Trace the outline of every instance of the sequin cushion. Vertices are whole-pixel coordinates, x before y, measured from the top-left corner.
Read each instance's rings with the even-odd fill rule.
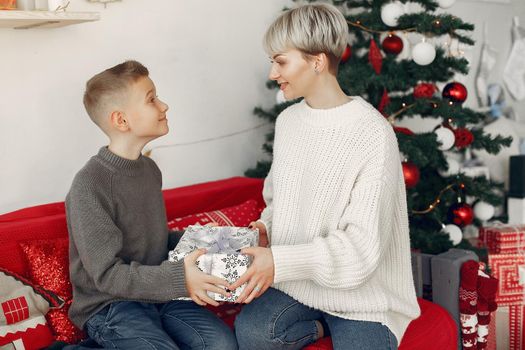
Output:
[[[36,284],[55,293],[65,301],[64,307],[56,310],[49,311],[46,317],[53,331],[56,340],[63,341],[69,343],[76,343],[85,337],[84,332],[76,327],[68,318],[68,311],[72,301],[72,288],[69,279],[68,238],[59,238],[61,239],[43,240],[38,240],[20,243],[21,248],[25,255],[30,279]]]
[[[216,222],[221,226],[245,227],[251,222],[259,219],[262,208],[259,208],[256,200],[249,200],[238,205],[208,212],[199,213],[173,219],[168,222],[168,227],[172,230],[183,230],[188,226],[198,224],[204,225],[211,222]]]

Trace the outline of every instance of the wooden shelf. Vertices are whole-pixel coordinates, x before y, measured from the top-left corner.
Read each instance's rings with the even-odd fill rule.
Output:
[[[91,21],[96,21],[100,19],[100,14],[97,12],[64,12],[42,11],[22,11],[0,10],[0,28],[28,29],[31,28],[53,28]]]

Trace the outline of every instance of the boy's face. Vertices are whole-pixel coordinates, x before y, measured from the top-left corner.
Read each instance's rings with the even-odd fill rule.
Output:
[[[169,106],[157,98],[154,82],[148,77],[142,77],[129,87],[127,100],[123,109],[131,133],[138,138],[149,141],[167,134],[169,130],[166,115]]]
[[[312,62],[306,60],[301,52],[296,49],[292,49],[275,55],[271,58],[272,66],[269,75],[269,79],[277,81],[287,101],[301,97],[306,97],[312,89],[315,76]]]

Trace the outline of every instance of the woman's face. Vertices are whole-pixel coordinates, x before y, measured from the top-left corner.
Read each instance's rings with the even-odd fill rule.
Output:
[[[314,60],[306,60],[301,52],[296,49],[291,49],[280,53],[276,54],[271,58],[272,66],[269,75],[269,79],[274,80],[279,84],[280,88],[283,92],[286,99],[291,100],[301,97],[307,97],[313,86],[315,75],[315,64]]]

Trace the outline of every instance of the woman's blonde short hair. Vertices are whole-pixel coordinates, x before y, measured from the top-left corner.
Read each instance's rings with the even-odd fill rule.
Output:
[[[324,53],[328,56],[331,71],[336,71],[341,58],[348,42],[348,25],[345,18],[339,10],[332,5],[326,4],[308,4],[286,11],[277,18],[268,29],[264,37],[263,44],[266,51],[271,57],[288,49],[296,49],[307,55],[313,55]]]

